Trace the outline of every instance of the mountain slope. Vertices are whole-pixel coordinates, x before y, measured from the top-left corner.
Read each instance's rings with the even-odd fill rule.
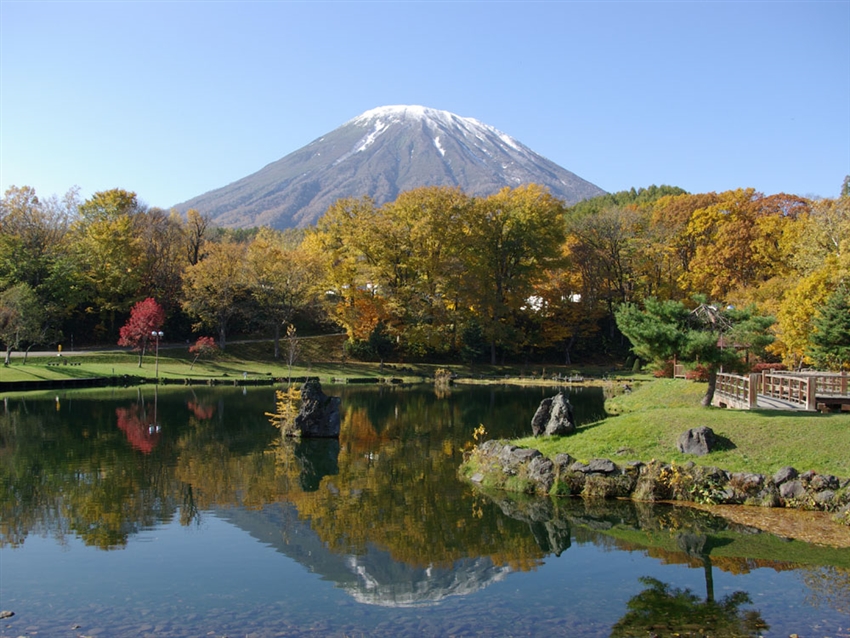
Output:
[[[279,228],[312,225],[336,199],[369,195],[379,204],[394,200],[400,192],[423,186],[457,186],[470,195],[489,195],[506,186],[512,187],[531,182],[547,186],[553,195],[570,204],[605,193],[601,189],[539,155],[507,135],[477,120],[419,106],[388,106],[367,111],[319,139],[252,174],[229,185],[209,192],[175,206],[181,212],[193,208],[210,215],[218,225],[229,227],[269,226]]]

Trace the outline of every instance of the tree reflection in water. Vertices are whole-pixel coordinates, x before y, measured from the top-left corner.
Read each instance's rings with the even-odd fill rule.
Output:
[[[748,638],[759,636],[769,628],[757,610],[744,610],[740,608],[753,602],[746,592],[736,591],[718,600],[702,600],[688,589],[675,588],[655,578],[643,577],[639,581],[647,587],[627,602],[628,611],[612,628],[611,638],[620,638],[642,636],[653,636],[659,638],[697,636],[701,637]]]
[[[822,601],[843,600],[835,589],[836,574],[846,574],[847,559],[825,549],[788,541],[756,547],[754,530],[736,530],[724,520],[687,509],[621,502],[597,502],[482,493],[456,479],[463,446],[482,422],[493,437],[516,435],[515,422],[525,429],[544,392],[490,389],[454,389],[439,399],[432,388],[343,390],[343,431],[340,440],[285,442],[264,414],[275,405],[271,390],[164,388],[142,400],[139,390],[63,394],[61,404],[50,397],[7,400],[0,416],[0,544],[22,545],[29,533],[75,534],[88,544],[105,549],[123,547],[130,536],[150,526],[177,519],[184,525],[197,524],[205,512],[244,511],[257,518],[250,525],[275,526],[275,511],[285,508],[293,513],[276,528],[302,521],[315,536],[316,548],[345,562],[345,568],[373,576],[387,587],[369,590],[370,596],[389,590],[396,601],[421,596],[435,600],[461,571],[469,576],[457,593],[513,572],[535,570],[551,558],[585,542],[643,553],[658,560],[704,569],[706,580],[705,608],[721,614],[744,606],[742,597],[714,602],[712,568],[738,574],[754,568],[795,569],[799,563],[813,565],[809,580]],[[669,586],[650,586],[647,596],[693,604],[692,594]],[[841,566],[838,572],[818,571],[824,564]],[[150,432],[152,416],[162,432]]]
[[[138,396],[138,401],[133,403],[128,407],[117,407],[115,411],[117,420],[117,426],[125,435],[129,443],[136,449],[145,454],[150,454],[159,442],[161,431],[161,426],[157,418],[158,393],[155,388],[153,408],[149,413],[148,406],[150,402],[146,402],[139,391]]]

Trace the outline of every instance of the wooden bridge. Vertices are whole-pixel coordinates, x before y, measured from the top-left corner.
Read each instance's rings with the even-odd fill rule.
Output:
[[[766,371],[743,376],[727,373],[718,373],[717,384],[712,405],[740,409],[753,409],[757,408],[787,410],[822,411],[839,410],[850,411],[850,377],[845,373]]]

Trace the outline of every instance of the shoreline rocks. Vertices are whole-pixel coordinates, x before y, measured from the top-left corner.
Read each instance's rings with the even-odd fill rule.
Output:
[[[795,468],[784,467],[771,476],[745,472],[731,472],[715,467],[695,465],[692,461],[682,465],[657,462],[630,461],[620,465],[608,459],[593,459],[586,463],[578,462],[568,454],[557,454],[554,459],[547,458],[536,449],[520,448],[506,441],[488,440],[473,450],[461,467],[460,474],[475,484],[508,491],[555,496],[580,496],[587,499],[602,498],[623,498],[650,502],[666,500],[688,501],[710,505],[734,504],[767,507],[780,507],[833,512],[837,522],[850,526],[850,480],[811,471],[800,473]]]

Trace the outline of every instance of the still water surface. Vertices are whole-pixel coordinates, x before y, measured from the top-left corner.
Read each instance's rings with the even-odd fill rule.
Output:
[[[342,396],[343,423],[340,441],[283,441],[263,413],[274,410],[273,389],[179,388],[86,391],[7,397],[0,408],[0,607],[16,615],[0,621],[0,636],[334,636],[383,635],[438,636],[664,636],[704,630],[719,636],[850,636],[850,552],[783,539],[685,508],[481,494],[456,479],[456,469],[477,425],[484,424],[490,438],[526,435],[534,409],[551,388],[461,387],[440,394],[430,387],[324,387],[327,393]],[[602,415],[602,390],[585,388],[571,393],[580,424]]]

